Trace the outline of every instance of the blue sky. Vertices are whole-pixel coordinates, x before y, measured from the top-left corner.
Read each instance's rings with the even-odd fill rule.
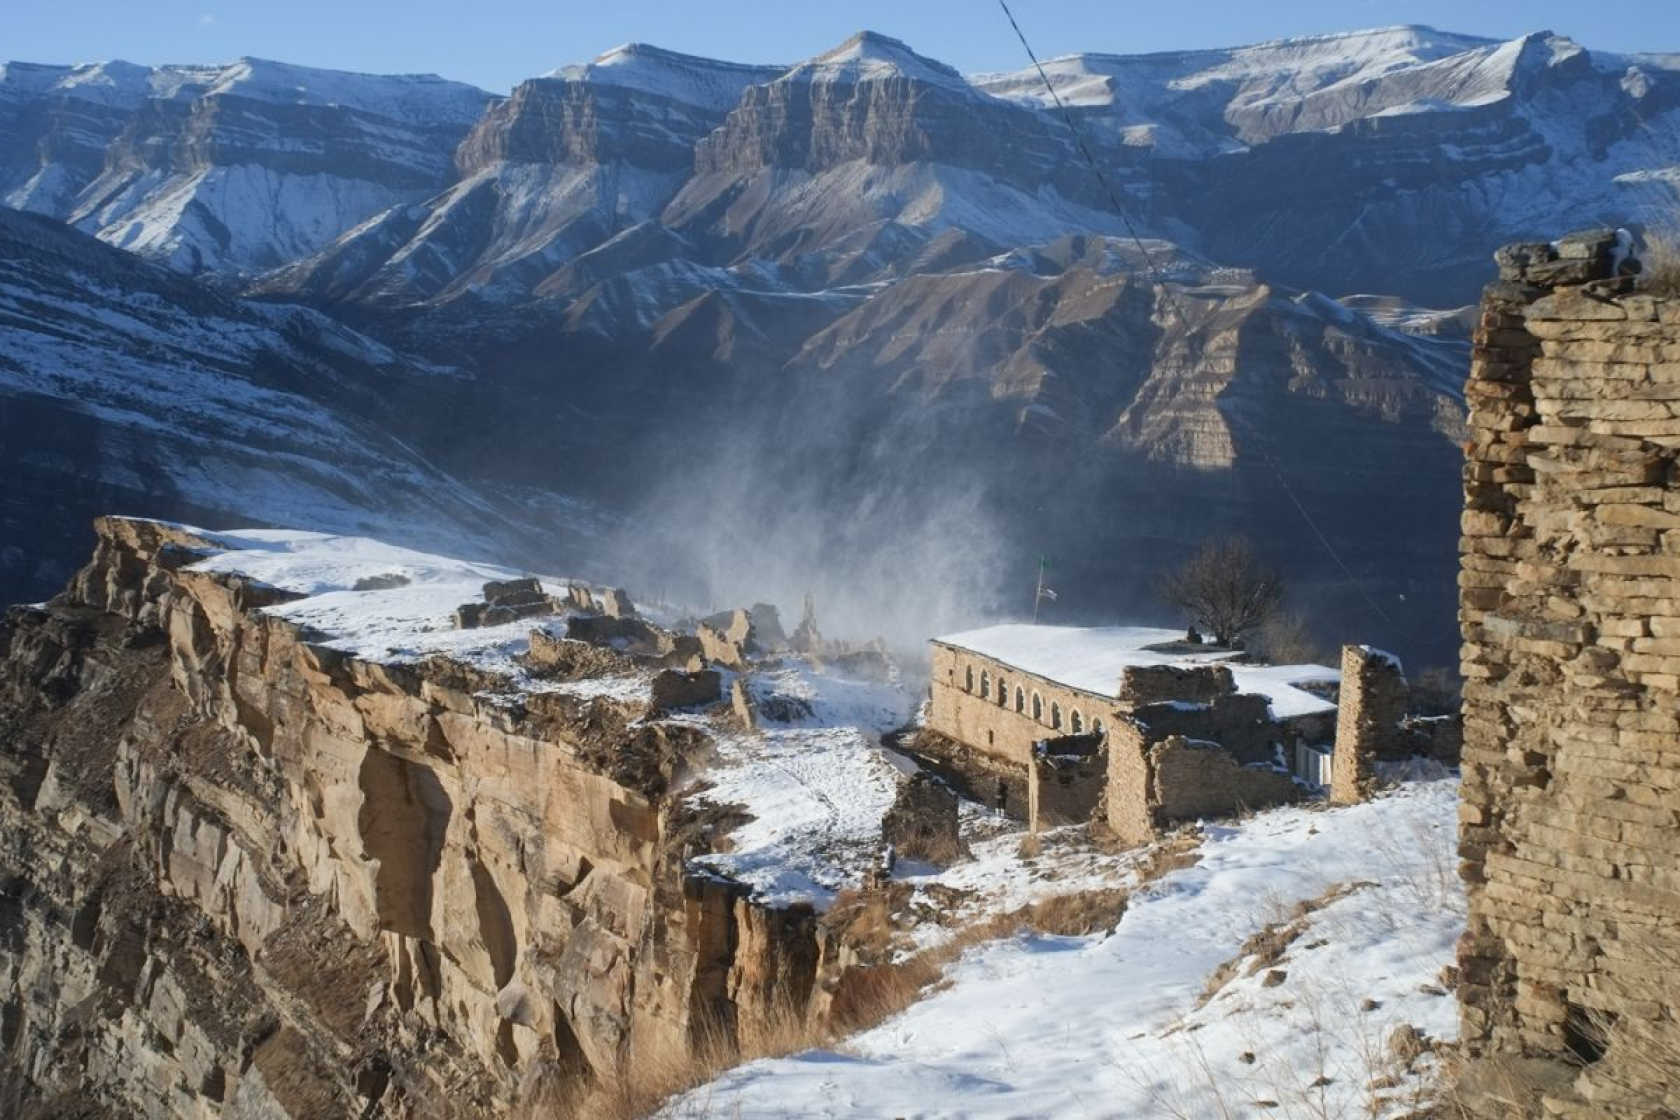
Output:
[[[751,62],[789,62],[818,53],[864,27],[896,36],[966,72],[1017,68],[1025,60],[993,0],[405,0],[8,0],[0,57],[38,62],[78,62],[119,57],[142,63],[227,61],[245,54],[325,67],[381,72],[434,72],[502,93],[520,80],[597,54],[624,41],[641,41],[698,54]],[[1408,23],[1504,38],[1548,28],[1593,48],[1617,51],[1680,51],[1680,0],[1569,0],[1181,0],[1161,4],[1134,0],[1010,0],[1041,56],[1088,50],[1120,53],[1231,45],[1285,36]]]

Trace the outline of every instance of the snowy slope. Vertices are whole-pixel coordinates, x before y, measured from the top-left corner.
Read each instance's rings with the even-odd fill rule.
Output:
[[[1415,26],[1401,27],[1281,40],[1230,49],[1132,55],[1076,54],[1046,61],[1045,70],[1063,104],[1097,111],[1087,117],[1128,133],[1128,143],[1157,139],[1155,130],[1171,130],[1166,118],[1189,115],[1201,134],[1183,134],[1179,140],[1213,146],[1202,154],[1216,152],[1221,123],[1235,126],[1244,143],[1276,136],[1245,131],[1269,107],[1294,106],[1281,128],[1325,127],[1325,122],[1300,107],[1317,100],[1341,102],[1346,120],[1369,111],[1370,88],[1400,75],[1413,75],[1445,61],[1452,73],[1472,75],[1452,96],[1450,79],[1441,78],[1441,104],[1476,103],[1499,92],[1509,70],[1501,66],[1512,45]],[[1046,108],[1054,104],[1035,68],[1025,67],[1017,71],[973,76],[975,87],[999,96]]]
[[[840,1049],[750,1063],[673,1102],[661,1116],[987,1118],[1048,1117],[1249,1117],[1401,1116],[1415,1104],[1430,1062],[1409,1071],[1390,1057],[1390,1038],[1407,1025],[1438,1041],[1456,1037],[1457,1005],[1438,981],[1464,923],[1461,887],[1453,870],[1457,783],[1449,779],[1407,786],[1363,806],[1342,809],[1298,808],[1269,812],[1237,826],[1206,826],[1198,864],[1172,873],[1135,896],[1114,931],[1077,939],[1025,934],[973,950],[947,972],[946,985],[881,1026],[848,1040]],[[1261,931],[1289,927],[1303,902],[1315,903],[1276,958],[1252,958],[1242,946]],[[1235,975],[1219,985],[1220,965],[1236,962]],[[1396,1079],[1391,1089],[1370,1088],[1382,1076]]]
[[[945,64],[919,54],[902,41],[870,31],[861,31],[838,46],[790,69],[780,80],[791,82],[809,82],[846,85],[887,79],[902,78],[967,92],[969,84],[957,71]]]
[[[10,593],[63,581],[93,516],[116,508],[130,513],[377,532],[405,541],[471,540],[487,551],[508,552],[535,542],[510,522],[504,507],[434,467],[389,428],[389,401],[453,383],[460,374],[405,357],[306,308],[246,304],[220,296],[44,219],[0,210],[0,456],[9,465],[0,492],[0,574]]]
[[[615,86],[723,114],[734,106],[747,86],[776,79],[786,67],[735,64],[688,55],[641,43],[629,43],[606,52],[589,63],[566,65],[545,76],[588,84]]]
[[[204,97],[231,96],[274,103],[348,108],[408,124],[427,125],[441,121],[468,122],[480,115],[489,95],[470,86],[429,75],[372,75],[305,67],[247,56],[227,65],[145,67],[119,60],[76,66],[41,66],[18,62],[0,63],[0,93],[23,92],[38,95],[54,95],[135,109],[148,99],[191,102]]]
[[[451,150],[492,100],[480,89],[426,75],[381,76],[328,71],[248,58],[223,66],[138,67],[121,61],[76,67],[38,67],[11,63],[0,69],[0,202],[53,215],[111,242],[186,271],[240,273],[283,264],[314,252],[346,230],[392,205],[425,197],[448,183]]]

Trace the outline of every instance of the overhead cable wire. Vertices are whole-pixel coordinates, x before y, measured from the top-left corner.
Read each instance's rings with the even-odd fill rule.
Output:
[[[1142,258],[1163,299],[1187,333],[1191,324],[1176,296],[1167,285],[1167,277],[1122,204],[1119,197],[1088,144],[1072,113],[1063,101],[1009,6],[1007,0],[997,1],[1037,73],[1045,89],[1074,139],[1077,148],[1091,169]],[[1353,572],[1287,480],[1267,449],[1265,437],[1240,414],[1240,402],[1232,402],[1234,407],[1225,415],[1252,434],[1261,457],[1285,494],[1339,570],[1365,601],[1398,635],[1416,644],[1425,644],[1396,621]]]

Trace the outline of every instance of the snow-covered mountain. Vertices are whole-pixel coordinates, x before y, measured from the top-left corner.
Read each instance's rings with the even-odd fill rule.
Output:
[[[485,495],[440,470],[404,439],[387,411],[392,398],[447,398],[461,373],[416,362],[307,308],[254,304],[228,298],[44,218],[0,209],[0,462],[7,464],[0,492],[0,596],[13,601],[47,592],[86,545],[92,517],[117,509],[199,517],[216,524],[247,521],[345,532],[378,531],[403,540],[481,554],[528,556],[565,538],[568,527],[551,521],[543,535],[514,524],[517,512],[506,499]]]
[[[1121,227],[1034,69],[967,77],[893,39],[867,32],[796,65],[744,66],[633,44],[527,82],[506,99],[431,77],[340,74],[248,59],[227,66],[143,68],[120,62],[78,67],[0,66],[0,199],[54,216],[179,269],[234,275],[279,268],[263,289],[387,305],[463,297],[515,300],[553,291],[556,270],[643,222],[681,233],[684,255],[711,264],[769,260],[822,274],[873,230],[891,229],[896,250],[886,272],[945,231],[958,230],[994,251]],[[1193,252],[1299,287],[1396,292],[1418,299],[1469,299],[1496,244],[1569,226],[1650,219],[1672,206],[1680,79],[1671,57],[1605,55],[1545,31],[1502,43],[1413,26],[1219,49],[1146,55],[1078,54],[1047,62],[1052,85],[1088,136],[1135,222]]]
[[[248,59],[226,67],[6,66],[0,72],[0,189],[9,205],[40,210],[184,270],[239,274],[279,267],[263,288],[387,305],[463,297],[526,299],[566,264],[642,222],[685,236],[685,255],[715,266],[747,257],[824,273],[873,229],[892,229],[898,263],[944,231],[958,230],[994,251],[1121,227],[1033,68],[967,77],[893,39],[867,32],[796,65],[743,66],[633,44],[530,81],[505,99],[433,78],[337,74]],[[1053,86],[1089,138],[1135,222],[1193,252],[1299,287],[1468,300],[1496,244],[1569,226],[1647,220],[1671,207],[1680,77],[1670,57],[1605,55],[1545,31],[1502,43],[1413,26],[1219,49],[1147,55],[1079,54],[1046,63]]]
[[[262,284],[260,289],[306,295],[314,299],[397,305],[467,295],[505,299],[528,297],[556,270],[640,223],[653,222],[692,173],[695,147],[750,84],[774,77],[774,69],[737,66],[634,45],[611,52],[590,65],[569,68],[524,83],[486,113],[452,155],[458,179],[446,191],[427,201],[389,210],[346,234],[317,256],[281,270]]]
[[[488,106],[490,94],[429,76],[372,76],[320,70],[249,58],[224,66],[141,67],[120,61],[75,67],[0,64],[0,199],[8,206],[52,215],[115,244],[182,270],[236,275],[285,264],[315,252],[348,229],[396,204],[431,196],[450,182],[450,151]]]
[[[1429,659],[1449,657],[1455,441],[1465,334],[1453,307],[1474,298],[1498,243],[1603,222],[1636,223],[1673,209],[1680,75],[1667,58],[1602,55],[1545,32],[1502,43],[1404,26],[1222,50],[1139,56],[1084,54],[1049,61],[1046,70],[1119,197],[1119,214],[1033,70],[968,77],[896,40],[866,32],[804,62],[747,67],[636,45],[527,81],[504,99],[435,79],[334,75],[251,61],[221,68],[7,67],[0,75],[0,185],[13,205],[40,210],[223,288],[323,311],[400,350],[472,372],[451,391],[382,399],[427,455],[454,473],[641,514],[617,561],[708,575],[694,598],[803,580],[847,548],[869,556],[871,594],[911,565],[943,573],[935,598],[1000,609],[1025,560],[1054,547],[1088,608],[1119,613],[1165,559],[1205,534],[1239,527],[1262,539],[1324,610],[1411,652],[1406,638],[1364,626],[1442,634]],[[763,542],[746,572],[737,545],[744,532]],[[646,548],[647,525],[672,534],[670,547]],[[1355,499],[1380,489],[1385,509]]]

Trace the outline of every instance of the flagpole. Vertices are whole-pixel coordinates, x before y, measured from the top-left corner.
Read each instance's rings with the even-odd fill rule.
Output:
[[[1034,626],[1038,623],[1040,605],[1043,595],[1044,574],[1046,565],[1045,558],[1041,556],[1037,587],[1035,591],[1033,618]]]

